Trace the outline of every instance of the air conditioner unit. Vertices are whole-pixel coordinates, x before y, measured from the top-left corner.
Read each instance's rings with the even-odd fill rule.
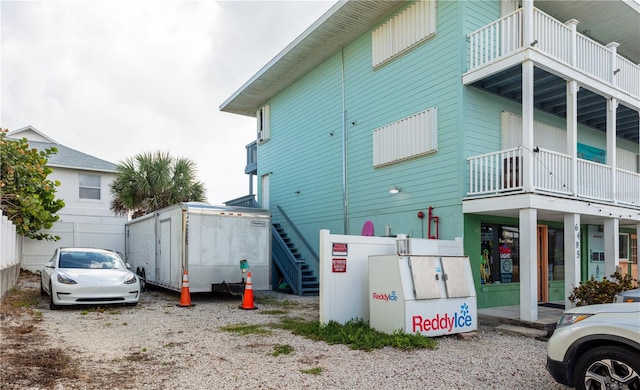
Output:
[[[257,133],[257,138],[258,142],[263,142],[264,140],[264,132],[263,130],[259,130]]]

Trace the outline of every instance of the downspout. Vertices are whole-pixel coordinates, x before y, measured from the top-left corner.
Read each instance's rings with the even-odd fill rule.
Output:
[[[344,233],[346,236],[349,232],[349,214],[348,210],[349,206],[348,191],[348,185],[347,174],[348,176],[347,161],[348,152],[347,145],[347,135],[346,133],[347,129],[346,124],[347,118],[345,98],[345,77],[344,54],[343,46],[341,49],[341,70],[342,108],[342,168],[343,184],[342,182],[343,190],[343,207]]]

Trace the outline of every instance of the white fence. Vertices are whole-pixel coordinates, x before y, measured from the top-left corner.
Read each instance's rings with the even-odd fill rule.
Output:
[[[0,214],[0,301],[10,289],[15,286],[20,272],[20,260],[19,256],[20,242],[20,238],[16,233],[16,229],[12,222],[10,222],[6,216]]]

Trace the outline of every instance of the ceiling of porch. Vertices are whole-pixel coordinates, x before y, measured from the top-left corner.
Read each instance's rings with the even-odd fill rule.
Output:
[[[566,84],[565,80],[542,69],[535,67],[534,80],[534,105],[536,109],[564,118],[566,117]],[[522,74],[520,66],[515,66],[476,82],[471,86],[473,86],[522,104]],[[607,108],[606,98],[582,87],[578,93],[578,123],[606,132]],[[617,136],[632,142],[639,143],[639,126],[640,122],[638,112],[619,103],[617,111]]]

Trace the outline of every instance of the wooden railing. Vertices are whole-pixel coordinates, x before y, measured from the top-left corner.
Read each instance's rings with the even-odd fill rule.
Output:
[[[640,97],[640,66],[617,54],[616,45],[604,46],[582,34],[576,32],[567,24],[562,23],[534,7],[533,25],[534,42],[523,42],[523,31],[527,22],[524,18],[522,9],[517,10],[476,31],[469,34],[469,71],[475,70],[512,53],[527,48],[539,51],[557,60],[575,68],[601,81],[609,84],[625,92],[634,97]]]
[[[570,156],[550,150],[538,149],[533,151],[533,177],[534,191],[549,194],[554,194],[582,199],[590,199],[636,207],[640,207],[640,174],[616,168],[616,183],[615,190],[611,189],[613,167],[579,158],[575,159],[577,188],[573,189],[571,184],[572,170],[572,161]],[[519,147],[471,157],[467,159],[469,163],[469,197],[502,195],[511,194],[517,191],[523,191],[522,178],[530,173],[523,170],[522,160],[525,149]]]

